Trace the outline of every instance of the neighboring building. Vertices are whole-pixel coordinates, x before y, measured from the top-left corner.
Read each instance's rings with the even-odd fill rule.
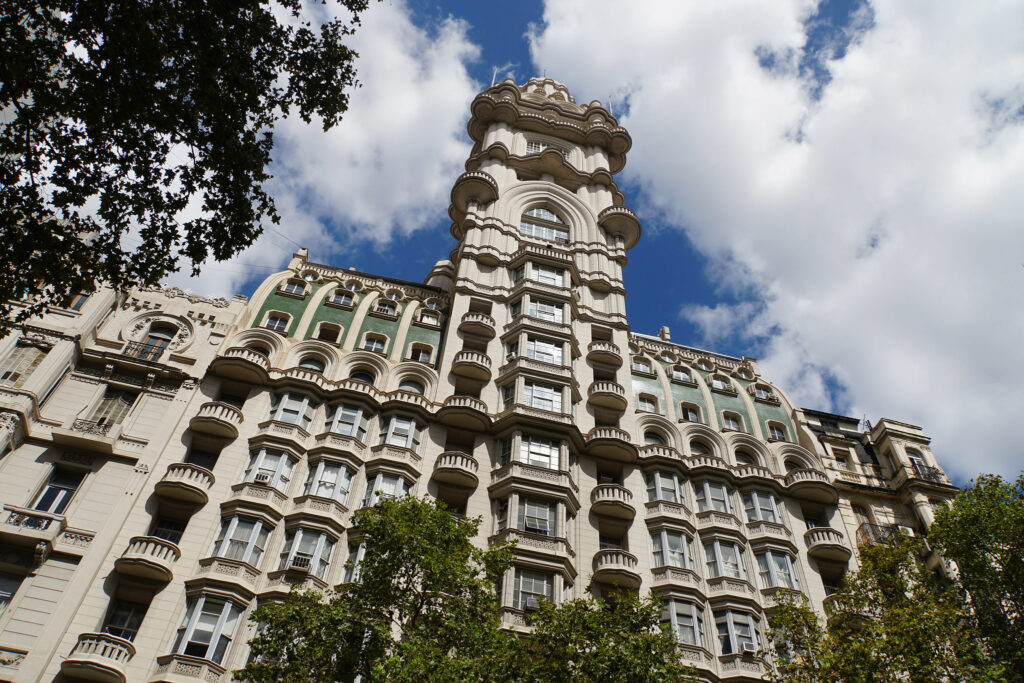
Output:
[[[671,343],[666,327],[656,337],[630,332],[622,270],[641,230],[612,177],[624,165],[631,138],[601,104],[577,105],[562,84],[535,78],[522,87],[506,80],[475,98],[468,130],[475,147],[451,194],[455,250],[419,284],[312,263],[302,249],[283,272],[266,279],[249,302],[201,299],[174,290],[135,292],[126,300],[103,288],[75,311],[56,311],[0,344],[2,432],[0,474],[0,680],[225,681],[246,659],[252,607],[283,595],[296,583],[323,590],[358,577],[359,540],[347,537],[352,511],[389,495],[428,494],[483,522],[481,539],[516,539],[516,565],[502,583],[505,625],[519,630],[536,603],[624,589],[652,590],[665,600],[664,620],[686,645],[687,656],[708,680],[758,680],[766,611],[780,592],[799,589],[822,611],[861,542],[876,542],[901,529],[918,533],[932,522],[932,508],[955,494],[919,428],[885,419],[866,432],[851,418],[795,408],[781,389],[763,380],[756,362]]]

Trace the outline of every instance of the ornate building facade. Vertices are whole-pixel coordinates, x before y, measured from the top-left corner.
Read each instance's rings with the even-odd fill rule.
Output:
[[[707,680],[759,680],[766,614],[780,593],[801,590],[822,613],[860,544],[927,529],[933,509],[955,493],[920,428],[885,418],[867,430],[852,418],[795,407],[781,388],[763,380],[756,362],[672,343],[666,327],[655,337],[630,331],[622,272],[641,227],[614,180],[631,145],[628,134],[599,102],[579,106],[561,83],[535,78],[522,87],[506,80],[475,98],[468,129],[474,148],[451,193],[453,251],[419,284],[317,264],[301,249],[282,272],[267,278],[250,299],[213,300],[157,289],[120,294],[103,287],[0,342],[0,680],[224,681],[246,660],[250,610],[299,584],[323,590],[357,578],[361,544],[348,536],[352,510],[404,493],[440,498],[461,513],[483,517],[481,540],[516,540],[516,565],[501,584],[505,626],[521,630],[540,599],[559,600],[622,589],[652,591],[664,601],[663,623],[679,637],[687,657]]]

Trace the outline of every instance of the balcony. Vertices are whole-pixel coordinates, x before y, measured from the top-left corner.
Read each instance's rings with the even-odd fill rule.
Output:
[[[126,683],[126,666],[135,654],[135,648],[130,641],[105,633],[83,633],[78,637],[78,641],[68,657],[61,664],[61,673],[67,677],[105,683]]]
[[[470,209],[470,203],[485,205],[497,199],[499,195],[498,185],[491,175],[482,171],[468,171],[459,176],[454,183],[451,193],[451,205],[449,209],[449,215],[455,223],[460,223]]]
[[[692,474],[708,473],[719,475],[723,474],[727,471],[730,471],[728,463],[724,459],[710,455],[699,454],[689,456],[686,460],[686,464]]]
[[[297,424],[272,420],[266,420],[258,425],[259,430],[251,439],[251,445],[255,443],[271,443],[282,445],[292,450],[300,452],[307,450],[310,436],[309,432]]]
[[[455,375],[476,381],[485,382],[491,379],[491,358],[485,354],[476,351],[468,350],[463,350],[456,353],[452,363],[452,371]]]
[[[282,517],[289,497],[280,490],[270,485],[270,477],[263,477],[264,473],[256,473],[255,481],[238,483],[231,486],[232,492],[228,500],[241,502],[248,506],[263,510],[268,514],[276,519]],[[287,488],[287,482],[280,482],[282,487]]]
[[[155,486],[156,494],[165,498],[195,505],[205,505],[209,499],[208,493],[215,481],[213,473],[206,469],[190,463],[174,463],[169,466],[164,476]]]
[[[211,401],[201,405],[198,414],[191,418],[189,426],[192,431],[226,439],[235,439],[238,435],[238,429],[243,420],[243,416],[240,410],[229,404],[217,401]]]
[[[641,586],[641,577],[637,571],[638,559],[630,553],[621,549],[602,549],[595,554],[593,560],[594,580],[605,584],[616,585],[622,588],[637,589]]]
[[[899,538],[901,534],[908,533],[895,525],[880,525],[868,523],[862,523],[858,528],[856,532],[856,538],[858,545],[880,545],[889,543],[893,540]]]
[[[586,437],[586,451],[589,455],[622,462],[633,462],[637,456],[637,449],[631,442],[631,438],[628,432],[615,427],[599,426],[590,430]]]
[[[623,358],[619,347],[615,344],[609,341],[595,340],[588,345],[588,350],[587,357],[591,362],[618,368],[622,366],[623,362]]]
[[[672,522],[682,522],[692,530],[696,529],[696,521],[692,512],[683,504],[670,501],[660,500],[653,500],[645,503],[646,513],[646,518],[649,522],[657,520],[662,520]]]
[[[642,462],[653,462],[660,461],[675,464],[680,464],[683,460],[681,454],[674,448],[669,446],[654,444],[648,444],[643,446],[639,447],[639,457]]]
[[[618,519],[631,520],[635,517],[636,511],[632,502],[633,494],[623,486],[615,484],[599,484],[591,491],[591,509],[595,514]]]
[[[641,230],[639,220],[632,210],[624,206],[609,206],[600,212],[598,216],[598,224],[604,228],[611,235],[621,235],[626,249],[632,248],[640,238]]]
[[[3,509],[8,515],[0,529],[0,546],[6,545],[35,547],[41,542],[47,545],[47,554],[66,527],[66,520],[65,516],[4,504]]]
[[[437,419],[445,425],[477,431],[484,430],[490,426],[491,421],[487,411],[486,403],[477,398],[465,395],[454,395],[446,398],[442,406],[437,413]]]
[[[562,497],[568,501],[570,509],[573,513],[580,507],[577,495],[578,487],[569,472],[539,467],[518,462],[511,462],[492,471],[490,489],[493,496],[500,496],[509,491],[516,484],[523,485],[539,493],[543,492]]]
[[[807,530],[804,535],[804,539],[808,554],[813,557],[836,562],[845,562],[849,560],[853,552],[846,546],[844,536],[840,531],[827,527],[814,527]]]
[[[537,553],[556,556],[564,560],[567,566],[571,566],[571,560],[576,554],[569,542],[566,538],[535,533],[512,528],[507,528],[490,538],[489,542],[505,541],[516,543],[516,550],[526,554]]]
[[[166,583],[173,578],[172,566],[180,557],[180,550],[176,544],[156,537],[148,536],[138,536],[131,539],[125,552],[115,560],[114,567],[119,574]]]
[[[59,445],[74,449],[111,456],[121,431],[121,425],[83,419],[75,419],[68,427],[53,427],[51,434],[53,441]]]
[[[654,589],[668,590],[673,589],[686,589],[697,592],[703,597],[705,592],[703,580],[696,572],[686,568],[671,566],[651,567]]]
[[[381,444],[371,448],[371,454],[367,461],[367,467],[377,464],[400,468],[408,472],[415,480],[420,474],[422,458],[412,449],[385,444]]]
[[[218,683],[227,669],[206,659],[179,654],[158,656],[156,660],[158,665],[154,675],[149,679],[150,683],[183,683],[187,681],[205,681],[209,683]]]
[[[834,504],[838,499],[838,493],[836,489],[831,483],[825,473],[812,469],[797,469],[787,473],[785,480],[789,493],[795,497],[815,502]]]
[[[742,535],[743,525],[735,515],[710,509],[697,512],[696,516],[698,529],[702,531],[721,531],[734,534]]]
[[[627,408],[629,404],[625,390],[622,385],[615,382],[607,381],[595,381],[590,386],[588,390],[588,402],[595,407],[607,409],[620,413],[624,412]]]
[[[447,451],[440,454],[435,462],[432,477],[435,481],[468,488],[474,488],[479,484],[478,474],[478,462],[469,454],[456,451]]]
[[[948,479],[940,468],[923,465],[905,466],[896,472],[892,479],[892,487],[898,489],[908,484],[915,484],[926,483],[949,489],[953,488]]]
[[[189,580],[189,584],[220,584],[227,582],[243,589],[243,594],[249,593],[255,596],[262,573],[257,568],[245,562],[223,557],[209,557],[198,560],[199,567]]]
[[[773,486],[777,486],[778,482],[772,472],[768,469],[761,466],[749,464],[741,464],[732,468],[733,473],[739,483],[765,483]]]
[[[232,347],[213,360],[210,367],[211,372],[223,377],[253,384],[266,382],[269,374],[270,364],[268,357],[257,351],[243,347]]]
[[[496,328],[494,319],[488,314],[470,311],[464,314],[461,319],[458,329],[461,333],[482,337],[488,339],[494,338],[496,334]]]

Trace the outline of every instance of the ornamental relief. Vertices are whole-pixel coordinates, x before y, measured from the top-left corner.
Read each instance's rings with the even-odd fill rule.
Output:
[[[163,323],[175,327],[177,331],[167,347],[172,351],[182,350],[193,341],[194,334],[191,325],[187,322],[177,317],[158,313],[152,313],[143,315],[134,319],[122,331],[122,336],[126,341],[133,342],[142,341],[153,323]]]

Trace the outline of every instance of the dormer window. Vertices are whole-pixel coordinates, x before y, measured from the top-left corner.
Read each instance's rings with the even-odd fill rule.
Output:
[[[692,383],[693,380],[688,370],[680,367],[676,367],[672,369],[672,379],[679,382]]]
[[[374,313],[386,316],[392,317],[397,315],[397,308],[395,304],[389,301],[379,300],[374,307]]]
[[[634,358],[632,361],[632,367],[633,371],[647,374],[651,374],[651,365],[648,360],[641,358]]]
[[[730,382],[726,379],[720,376],[716,376],[711,379],[712,388],[716,390],[728,392],[732,392],[733,388]]]
[[[773,391],[768,387],[764,385],[756,385],[754,390],[755,392],[755,397],[759,399],[764,400],[770,401],[775,399],[775,395]]]
[[[702,359],[697,362],[697,366],[701,371],[708,372],[712,371],[713,367],[711,363],[706,360]]]
[[[344,288],[352,292],[359,292],[362,288],[359,282],[355,281],[351,281],[347,283]]]
[[[355,301],[353,295],[349,292],[341,290],[337,290],[333,294],[329,301],[330,304],[344,307],[351,307]]]
[[[527,211],[522,215],[520,225],[520,232],[525,235],[558,243],[567,243],[569,236],[568,230],[563,220],[551,210],[543,207],[537,207]]]

